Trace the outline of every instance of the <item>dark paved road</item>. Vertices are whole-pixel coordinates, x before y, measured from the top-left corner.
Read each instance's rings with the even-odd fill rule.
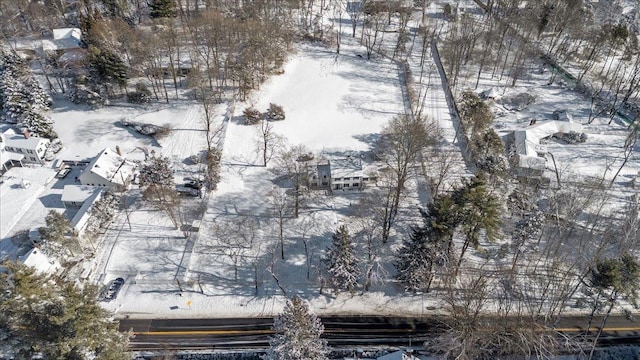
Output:
[[[230,318],[228,319],[165,319],[143,320],[120,320],[120,331],[132,330],[135,336],[131,341],[131,350],[172,349],[262,349],[268,347],[268,340],[272,333],[273,318]],[[322,321],[325,327],[325,336],[330,346],[361,346],[384,345],[404,346],[419,343],[444,331],[447,327],[445,318],[392,318],[372,316],[355,316],[353,317],[323,317]],[[611,316],[608,321],[602,336],[602,343],[637,343],[640,339],[640,323],[632,321],[620,316]],[[585,316],[563,317],[556,326],[556,331],[572,334],[584,333],[589,319]],[[602,318],[596,317],[590,333],[595,334]]]

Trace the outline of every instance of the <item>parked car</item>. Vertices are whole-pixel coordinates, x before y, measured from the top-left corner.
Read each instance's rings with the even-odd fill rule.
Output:
[[[189,188],[196,189],[200,190],[202,187],[202,183],[200,180],[194,179],[196,180],[191,180],[184,183],[184,186]]]
[[[116,278],[110,282],[104,293],[103,299],[106,301],[110,301],[116,298],[119,292],[125,281],[123,278]]]
[[[71,168],[69,166],[65,166],[65,167],[61,169],[56,173],[55,177],[60,179],[64,178],[71,172]]]
[[[198,189],[191,188],[185,187],[179,187],[176,190],[180,195],[185,196],[196,197],[200,197],[202,192]]]

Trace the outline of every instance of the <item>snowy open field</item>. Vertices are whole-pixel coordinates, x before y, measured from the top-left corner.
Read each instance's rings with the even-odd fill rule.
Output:
[[[236,112],[227,130],[223,155],[223,174],[218,190],[209,195],[206,213],[199,226],[192,252],[183,254],[175,250],[191,247],[165,226],[154,223],[154,235],[128,237],[117,246],[107,268],[106,280],[125,274],[128,281],[118,299],[107,305],[121,316],[187,317],[192,316],[270,316],[280,311],[285,298],[270,271],[274,273],[289,296],[296,293],[308,298],[319,313],[420,313],[426,309],[420,297],[398,296],[398,289],[390,282],[362,295],[339,294],[336,298],[327,287],[320,295],[319,264],[332,233],[341,224],[351,225],[346,215],[352,213],[361,196],[360,192],[335,192],[333,196],[326,196],[323,191],[311,194],[298,219],[287,217],[285,221],[285,261],[280,258],[277,219],[272,201],[275,175],[270,166],[264,168],[256,150],[257,128],[243,124],[242,110],[250,104],[262,110],[271,102],[283,105],[287,119],[275,124],[275,131],[291,145],[303,144],[315,153],[345,155],[352,151],[367,151],[388,119],[404,111],[401,87],[397,65],[389,60],[367,61],[355,56],[357,48],[344,47],[339,57],[330,49],[318,46],[304,46],[286,64],[284,74],[272,78],[245,104],[236,104]],[[240,232],[243,226],[257,226],[252,244],[237,254],[238,276],[236,281],[232,257],[219,232],[234,229]],[[414,213],[419,203],[416,195],[411,195],[405,209]],[[394,246],[390,243],[384,253],[388,271],[392,271],[390,261]],[[309,279],[303,239],[307,241],[309,253]],[[150,254],[146,246],[164,251]],[[119,226],[127,227],[121,217]],[[152,262],[141,267],[139,262]],[[415,193],[415,183],[409,191]]]

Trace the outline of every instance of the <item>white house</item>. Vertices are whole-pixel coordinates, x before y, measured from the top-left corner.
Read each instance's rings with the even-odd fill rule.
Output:
[[[353,189],[357,190],[363,188],[367,185],[374,183],[376,179],[376,169],[371,166],[363,166],[362,160],[354,157],[348,156],[349,157],[337,159],[329,159],[317,162],[315,171],[310,172],[310,182],[312,186],[320,188],[327,187],[333,190],[349,190]]]
[[[11,128],[0,135],[0,152],[5,153],[2,157],[2,161],[3,167],[6,162],[11,160],[16,161],[42,164],[45,162],[44,158],[45,152],[50,144],[50,139],[32,136],[27,130],[22,134],[17,134]]]
[[[77,231],[79,235],[82,235],[87,228],[89,220],[92,215],[93,205],[98,201],[103,198],[104,193],[104,188],[97,187],[93,187],[94,191],[86,198],[84,200],[77,211],[75,215],[71,220],[71,224],[73,228]],[[80,197],[79,195],[78,201]]]
[[[61,199],[65,208],[80,208],[84,203],[88,199],[94,195],[95,193],[103,191],[105,189],[102,187],[91,186],[83,185],[65,185],[63,189],[62,195]]]
[[[82,185],[105,187],[109,188],[120,187],[127,187],[130,182],[136,167],[135,163],[128,160],[111,149],[106,148],[99,153],[86,167],[82,173],[78,178]]]
[[[45,51],[50,51],[63,50],[76,49],[81,47],[81,43],[82,37],[80,28],[61,28],[57,29],[53,29],[53,39],[42,39],[42,49]]]
[[[516,151],[518,158],[518,167],[526,172],[541,175],[545,168],[546,164],[546,160],[543,156],[548,153],[546,145],[540,143],[540,140],[556,134],[575,132],[582,132],[582,125],[578,123],[574,123],[569,116],[564,117],[565,121],[559,120],[546,121],[533,124],[522,130],[514,131],[514,138]]]

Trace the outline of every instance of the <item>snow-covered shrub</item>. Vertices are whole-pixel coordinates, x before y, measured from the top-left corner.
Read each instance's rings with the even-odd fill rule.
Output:
[[[569,144],[573,144],[582,143],[586,142],[587,138],[587,134],[585,133],[579,133],[574,131],[570,131],[572,132],[562,134],[561,139],[563,141]]]
[[[243,112],[245,116],[245,124],[248,125],[252,125],[256,124],[261,121],[263,116],[261,112],[255,108],[251,106],[246,108]]]
[[[479,169],[491,174],[501,174],[506,173],[509,166],[509,164],[505,156],[501,155],[489,155],[475,162]]]
[[[522,93],[509,97],[504,97],[500,102],[506,109],[516,111],[521,111],[525,109],[536,101],[536,97],[528,93]]]
[[[218,148],[213,148],[205,154],[205,159],[207,167],[206,172],[205,179],[207,186],[211,190],[216,190],[220,179],[221,152]]]
[[[68,96],[71,101],[76,104],[86,104],[92,107],[98,107],[104,105],[104,100],[101,95],[97,92],[92,90],[85,85],[80,83],[76,83],[74,88],[69,91]]]
[[[151,102],[151,95],[143,92],[139,92],[135,91],[137,92],[132,92],[127,94],[127,100],[129,103],[138,104],[145,104]]]
[[[286,119],[285,118],[285,113],[283,107],[279,105],[272,103],[270,103],[267,112],[267,118],[272,121],[277,121]]]
[[[53,130],[53,122],[47,114],[52,104],[51,96],[42,88],[26,63],[16,55],[2,52],[0,56],[0,108],[3,120],[11,123],[15,123],[35,134],[49,138],[56,138],[57,134]]]
[[[127,94],[127,101],[130,103],[139,104],[143,104],[151,102],[151,92],[144,83],[136,83],[136,91]]]

